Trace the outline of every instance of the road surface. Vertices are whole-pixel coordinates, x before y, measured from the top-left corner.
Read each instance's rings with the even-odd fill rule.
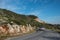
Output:
[[[29,34],[22,36],[20,36],[12,38],[8,38],[7,40],[60,40],[60,34],[56,32],[48,30],[44,30],[46,31],[40,31]]]

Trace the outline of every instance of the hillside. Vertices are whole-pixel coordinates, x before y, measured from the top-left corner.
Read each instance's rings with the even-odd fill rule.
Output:
[[[6,36],[21,35],[25,33],[28,33],[34,31],[36,27],[39,27],[41,25],[40,22],[39,22],[33,19],[39,18],[37,16],[33,15],[26,15],[18,14],[9,10],[3,9],[0,8],[0,40],[4,39]],[[4,36],[4,37],[3,38],[3,36]],[[2,38],[1,39],[1,37],[2,37]]]
[[[39,18],[37,16],[33,15],[26,15],[18,14],[9,10],[3,9],[0,8],[0,40],[1,40],[1,37],[4,39],[6,36],[10,36],[13,35],[11,36],[16,35],[20,35],[25,33],[29,33],[35,31],[36,31],[36,29],[43,27],[47,28],[48,29],[54,30],[55,31],[60,32],[60,25],[55,25],[46,23],[43,21],[39,20]],[[5,37],[3,37],[4,35]],[[3,30],[4,30],[4,31],[3,32]]]
[[[0,24],[9,23],[13,22],[19,25],[23,25],[30,24],[32,26],[41,27],[39,26],[44,26],[48,28],[53,27],[51,26],[55,27],[56,25],[49,24],[44,22],[45,21],[38,20],[40,19],[36,16],[34,15],[26,15],[18,14],[9,10],[5,9],[1,9],[0,7]]]
[[[44,21],[39,20],[39,18],[37,16],[33,15],[26,15],[18,14],[9,10],[3,9],[0,8],[0,24],[4,24],[8,23],[12,24],[10,23],[12,22],[19,25],[23,25],[30,24],[32,26],[40,27],[44,26],[46,28],[51,29],[55,28],[54,29],[58,28],[59,30],[60,26],[56,27],[58,26],[50,24],[44,22]]]
[[[18,14],[9,10],[3,9],[0,8],[0,24],[5,23],[9,23],[13,22],[19,25],[23,25],[30,24],[33,26],[40,26],[40,22],[39,22],[33,19],[39,18],[37,16],[33,15],[26,15]]]

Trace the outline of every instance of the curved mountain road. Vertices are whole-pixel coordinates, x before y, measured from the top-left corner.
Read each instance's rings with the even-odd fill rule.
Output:
[[[40,31],[29,34],[22,36],[15,37],[10,39],[6,39],[9,40],[60,40],[60,34],[56,32],[50,30],[46,30],[44,31]]]

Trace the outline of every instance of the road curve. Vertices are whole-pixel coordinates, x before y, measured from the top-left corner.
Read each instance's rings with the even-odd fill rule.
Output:
[[[31,34],[23,35],[25,36],[20,36],[8,39],[6,40],[60,40],[60,34],[56,32],[52,31],[48,30],[50,31],[44,30],[46,31],[41,31],[35,32]]]

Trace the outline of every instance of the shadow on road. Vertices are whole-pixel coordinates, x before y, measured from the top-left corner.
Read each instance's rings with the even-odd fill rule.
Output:
[[[49,37],[43,36],[43,38],[45,38],[53,40],[60,40],[60,37]]]

